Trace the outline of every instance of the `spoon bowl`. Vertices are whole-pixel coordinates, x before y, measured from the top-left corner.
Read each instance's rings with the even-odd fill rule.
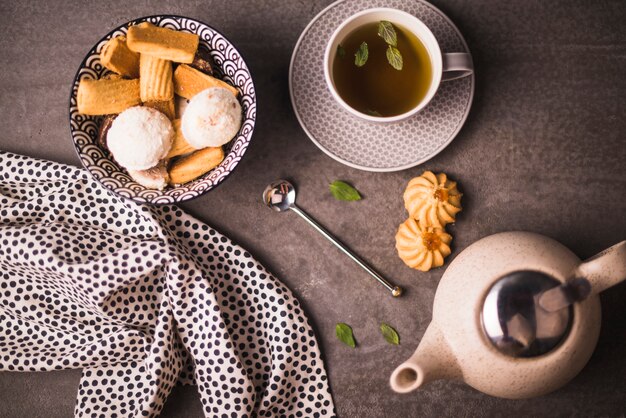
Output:
[[[263,192],[263,200],[265,204],[273,210],[279,212],[289,211],[295,203],[296,195],[295,187],[287,180],[277,180],[268,185]]]

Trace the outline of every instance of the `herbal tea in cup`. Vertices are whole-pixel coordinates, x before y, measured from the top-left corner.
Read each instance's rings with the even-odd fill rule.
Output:
[[[330,91],[339,104],[347,111],[362,119],[377,122],[389,122],[402,120],[422,110],[434,96],[442,80],[458,78],[472,73],[471,55],[464,53],[442,54],[436,39],[430,30],[417,18],[400,10],[385,8],[377,8],[363,11],[348,18],[332,35],[326,49],[324,60],[325,78]]]
[[[334,61],[332,72],[335,88],[343,100],[352,108],[368,115],[385,117],[398,115],[408,112],[419,104],[427,94],[432,79],[432,67],[427,49],[416,36],[404,28],[387,21],[367,23],[352,31],[337,47],[337,56]],[[387,35],[387,41],[380,35]]]

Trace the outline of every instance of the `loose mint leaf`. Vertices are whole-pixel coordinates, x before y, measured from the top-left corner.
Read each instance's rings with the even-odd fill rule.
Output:
[[[368,110],[365,111],[365,113],[371,116],[382,117],[382,113],[381,115],[380,112],[373,110],[368,109]]]
[[[338,180],[333,182],[329,185],[330,191],[335,198],[335,199],[343,201],[357,201],[362,199],[362,198],[358,191],[353,187],[347,183]]]
[[[337,54],[341,59],[345,58],[345,53],[346,55],[345,49],[340,43],[337,47]]]
[[[388,21],[380,21],[378,27],[378,35],[384,39],[386,43],[392,46],[397,47],[397,35],[395,29],[392,24]]]
[[[386,52],[387,59],[390,65],[397,70],[402,70],[403,66],[403,60],[402,56],[400,52],[396,47],[389,45],[389,46]]]
[[[352,348],[356,348],[356,343],[354,339],[352,330],[350,326],[344,323],[338,323],[336,326],[336,334],[338,339],[348,346]]]
[[[385,323],[380,324],[380,329],[386,341],[391,344],[395,345],[399,345],[399,336],[396,330],[392,327]]]
[[[366,42],[362,42],[359,48],[355,54],[355,65],[358,67],[362,67],[366,62],[368,58],[368,46]]]

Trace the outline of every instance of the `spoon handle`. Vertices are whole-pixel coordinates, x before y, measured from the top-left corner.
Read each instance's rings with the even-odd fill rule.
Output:
[[[312,218],[302,210],[295,205],[291,205],[290,208],[301,217],[321,234],[354,261],[391,292],[392,296],[397,297],[401,295],[403,290],[398,286],[393,285],[375,271],[361,259],[344,245],[340,242],[328,232]]]

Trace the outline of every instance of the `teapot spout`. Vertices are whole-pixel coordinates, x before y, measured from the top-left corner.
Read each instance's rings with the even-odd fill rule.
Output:
[[[605,250],[585,261],[580,265],[575,273],[576,277],[582,277],[589,281],[591,288],[591,293],[596,294],[626,279],[626,241],[623,241]]]
[[[427,382],[439,379],[454,379],[463,377],[461,371],[443,335],[436,324],[431,323],[427,329],[418,347],[414,353],[410,358],[395,369],[390,378],[390,384],[392,389],[399,393],[407,393],[420,387]]]

